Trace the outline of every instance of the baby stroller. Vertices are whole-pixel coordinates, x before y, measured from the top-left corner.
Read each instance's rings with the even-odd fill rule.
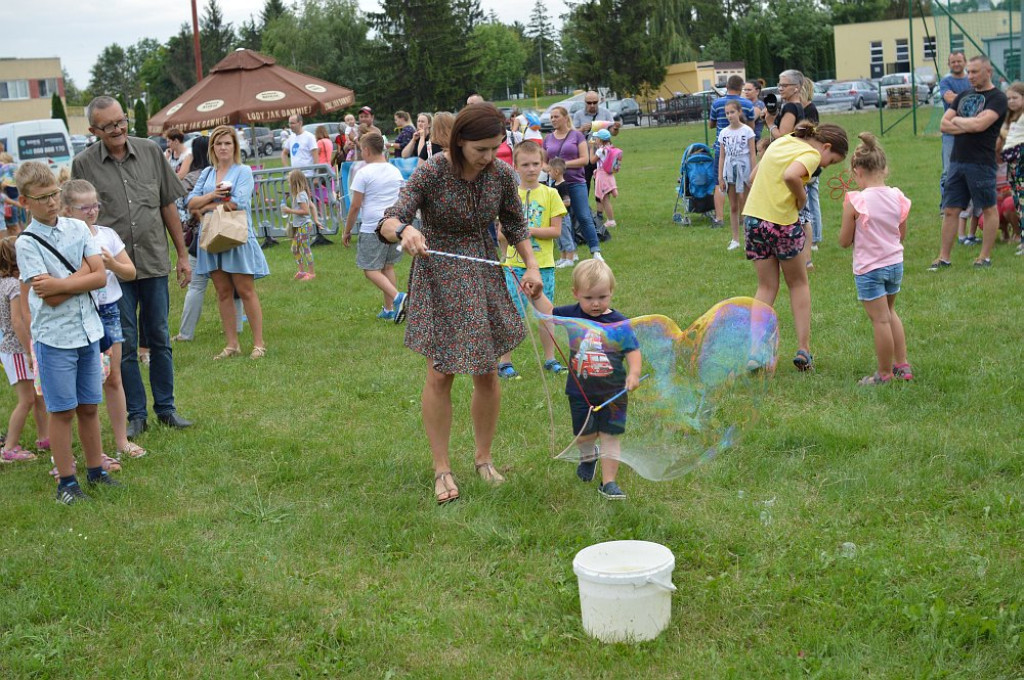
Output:
[[[682,156],[675,207],[673,217],[673,221],[686,227],[691,224],[690,214],[702,214],[713,217],[716,176],[715,160],[711,148],[701,143],[694,143],[687,147]],[[684,204],[684,213],[680,213],[679,208],[681,199]]]

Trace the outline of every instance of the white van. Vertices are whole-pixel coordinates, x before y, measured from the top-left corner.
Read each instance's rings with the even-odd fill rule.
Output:
[[[47,164],[55,175],[64,167],[71,171],[71,163],[74,153],[69,133],[62,120],[56,119],[42,119],[0,124],[0,141],[16,163],[28,161],[39,161]]]

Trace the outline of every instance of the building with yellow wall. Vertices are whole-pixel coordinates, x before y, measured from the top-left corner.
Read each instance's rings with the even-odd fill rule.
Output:
[[[1007,73],[1016,67],[1017,52],[1011,47],[1020,40],[1019,11],[1014,22],[1012,13],[1007,11],[984,11],[947,15],[937,9],[933,17],[914,17],[912,25],[907,19],[839,25],[834,26],[836,77],[841,80],[876,78],[892,73],[910,72],[911,50],[915,68],[934,70],[940,77],[945,73],[949,53],[956,48],[969,56],[985,52],[1000,71]]]
[[[63,76],[60,58],[0,58],[0,122],[4,123],[40,119],[47,119],[51,117],[51,98],[55,91],[66,104]],[[86,125],[84,117],[74,117],[69,114],[68,120],[72,133],[84,133]]]

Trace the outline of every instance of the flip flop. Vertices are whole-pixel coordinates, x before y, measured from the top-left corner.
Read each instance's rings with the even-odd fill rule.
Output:
[[[497,471],[492,462],[482,463],[476,464],[476,470],[478,475],[485,481],[495,486],[502,484],[507,480]]]

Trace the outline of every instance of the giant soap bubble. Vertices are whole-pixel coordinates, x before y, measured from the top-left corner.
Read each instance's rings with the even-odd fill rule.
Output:
[[[760,400],[777,363],[778,323],[774,309],[749,297],[736,297],[718,303],[682,332],[672,319],[659,315],[648,315],[613,324],[598,324],[587,320],[535,314],[557,325],[555,336],[560,343],[568,336],[571,353],[569,380],[582,390],[591,408],[591,419],[601,410],[614,422],[625,422],[626,431],[621,437],[620,460],[645,478],[656,481],[680,477],[735,444],[742,431],[757,418]],[[610,373],[605,356],[637,345],[641,353],[643,382],[629,396],[624,412],[617,400],[602,407],[608,392],[587,393],[594,380]],[[556,457],[578,462],[580,455],[574,441]]]

